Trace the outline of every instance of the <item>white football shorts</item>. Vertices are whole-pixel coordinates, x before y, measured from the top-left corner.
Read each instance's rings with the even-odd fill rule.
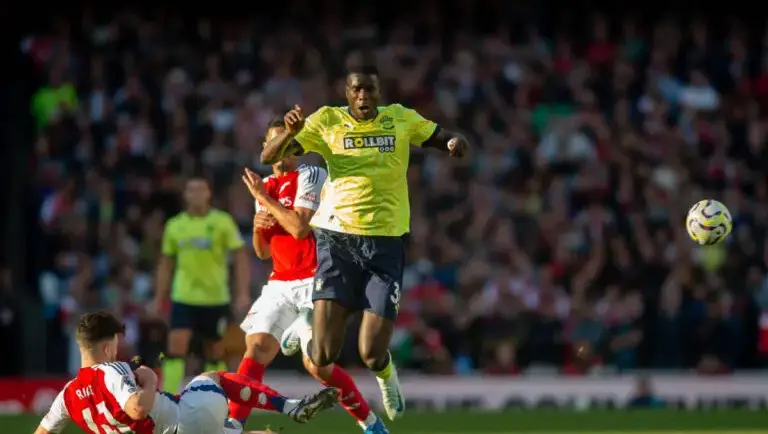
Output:
[[[179,400],[179,409],[178,434],[216,434],[224,432],[224,428],[228,415],[228,402],[224,390],[210,378],[198,375],[185,388]]]
[[[260,297],[255,301],[241,325],[241,329],[248,335],[262,333],[266,333],[271,335],[280,342],[283,333],[296,319],[301,308],[312,308],[312,298],[313,278],[292,281],[270,281],[263,287]]]

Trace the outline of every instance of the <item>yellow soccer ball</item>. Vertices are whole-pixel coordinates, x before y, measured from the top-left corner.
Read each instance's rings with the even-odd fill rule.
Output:
[[[732,230],[732,220],[731,213],[723,203],[715,200],[702,200],[693,205],[688,212],[686,220],[686,228],[690,238],[700,245],[711,245],[719,243],[726,239]]]

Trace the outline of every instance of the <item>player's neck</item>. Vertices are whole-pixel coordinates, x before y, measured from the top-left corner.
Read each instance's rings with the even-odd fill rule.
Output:
[[[191,207],[187,209],[187,213],[192,216],[198,217],[202,217],[209,213],[210,207],[206,207],[194,208]]]
[[[374,109],[366,114],[362,113],[355,113],[353,110],[349,109],[348,111],[350,115],[351,116],[357,121],[367,121],[375,119],[378,115],[378,109]]]
[[[101,357],[85,352],[81,352],[81,368],[87,368],[96,365],[109,362],[109,360],[105,357],[107,356]]]

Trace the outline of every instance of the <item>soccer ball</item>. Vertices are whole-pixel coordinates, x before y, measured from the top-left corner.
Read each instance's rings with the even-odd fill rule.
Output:
[[[686,220],[686,228],[690,238],[700,245],[712,245],[722,242],[731,233],[732,227],[732,218],[730,213],[726,206],[720,202],[715,200],[702,200],[693,205],[688,212]]]

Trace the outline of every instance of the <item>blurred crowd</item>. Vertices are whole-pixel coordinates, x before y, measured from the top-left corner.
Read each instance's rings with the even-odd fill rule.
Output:
[[[159,12],[145,17],[124,12],[102,19],[84,13],[82,19],[60,22],[55,32],[25,38],[22,48],[49,80],[29,102],[38,129],[34,146],[40,239],[38,290],[47,320],[48,371],[59,371],[71,351],[70,320],[84,310],[102,306],[119,312],[129,324],[127,353],[162,349],[163,325],[145,317],[143,307],[151,297],[164,220],[181,209],[180,190],[186,177],[201,168],[214,187],[215,205],[232,213],[248,240],[253,205],[239,178],[243,166],[269,172],[257,162],[266,123],[297,102],[308,111],[326,104],[342,104],[344,67],[374,61],[380,71],[384,101],[404,103],[446,127],[464,132],[470,138],[474,153],[462,162],[414,149],[409,173],[412,213],[405,290],[392,349],[401,366],[432,373],[511,375],[544,368],[572,374],[635,369],[685,369],[713,375],[762,366],[768,358],[768,295],[766,233],[768,226],[768,146],[768,28],[751,28],[737,21],[717,24],[693,17],[648,20],[621,16],[590,15],[581,28],[526,22],[524,27],[500,22],[456,29],[447,40],[440,16],[429,9],[384,22],[364,10],[341,23],[331,1],[309,23],[263,26],[249,20],[186,20]],[[725,244],[701,249],[687,239],[683,221],[688,207],[704,197],[726,202],[734,217],[734,232]],[[257,296],[271,266],[253,256],[253,296]],[[238,357],[241,335],[232,327],[232,358]],[[471,2],[458,2],[460,16],[474,17]]]

